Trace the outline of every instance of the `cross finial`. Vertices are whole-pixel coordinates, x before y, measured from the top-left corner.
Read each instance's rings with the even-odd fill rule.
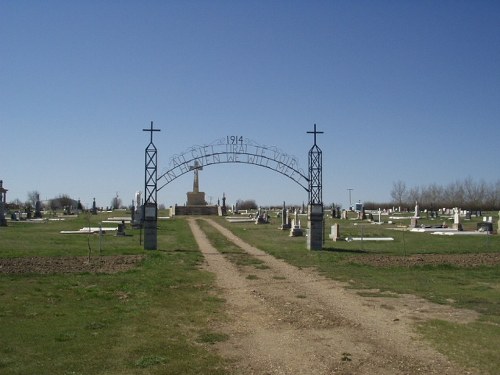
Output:
[[[316,145],[316,138],[317,134],[322,134],[325,132],[321,131],[317,131],[316,128],[316,124],[314,124],[314,131],[307,131],[308,134],[314,134],[314,145]]]
[[[143,131],[151,132],[150,133],[150,143],[154,142],[153,141],[153,132],[158,131],[158,132],[162,130],[158,129],[154,129],[153,126],[153,121],[151,121],[151,124],[150,129],[143,129]]]

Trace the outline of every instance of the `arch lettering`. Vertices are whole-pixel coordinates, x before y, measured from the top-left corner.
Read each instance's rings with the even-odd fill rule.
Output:
[[[157,181],[160,186],[157,190],[160,190],[174,180],[190,171],[190,166],[196,162],[201,167],[215,164],[234,163],[244,163],[266,168],[277,172],[289,178],[307,191],[309,191],[308,177],[300,167],[297,158],[284,152],[273,146],[268,146],[260,145],[253,141],[238,135],[233,135],[221,138],[207,145],[193,146],[180,154],[171,157],[166,171],[158,177]]]

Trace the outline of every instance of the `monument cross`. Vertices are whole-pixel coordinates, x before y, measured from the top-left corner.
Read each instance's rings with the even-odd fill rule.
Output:
[[[203,166],[201,166],[197,160],[195,160],[194,165],[189,167],[190,170],[194,170],[194,171],[193,192],[198,193],[199,191],[199,179],[198,172],[199,170],[203,170]]]

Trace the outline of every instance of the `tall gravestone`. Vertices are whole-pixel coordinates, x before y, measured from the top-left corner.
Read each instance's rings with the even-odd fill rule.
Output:
[[[93,215],[97,215],[97,208],[95,198],[93,198],[92,209],[91,207],[91,212]]]
[[[280,229],[282,230],[289,229],[291,228],[291,224],[289,222],[288,217],[288,213],[286,209],[285,200],[283,203],[283,207],[281,213],[282,223]]]
[[[456,206],[453,210],[454,218],[453,229],[455,229],[459,231],[462,231],[463,229],[462,225],[460,222],[460,209],[457,207]]]
[[[227,215],[227,214],[226,197],[224,192],[223,191],[222,206],[222,215]]]
[[[39,196],[39,194],[36,194],[35,211],[34,218],[42,218],[42,205]]]

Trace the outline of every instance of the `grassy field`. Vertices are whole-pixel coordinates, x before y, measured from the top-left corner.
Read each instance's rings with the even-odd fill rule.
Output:
[[[463,267],[445,264],[406,267],[398,266],[378,267],[355,262],[363,257],[376,255],[391,256],[409,256],[419,254],[464,254],[500,253],[500,236],[438,236],[427,234],[391,230],[384,226],[356,222],[327,219],[326,228],[335,222],[340,224],[341,236],[394,237],[394,242],[326,241],[324,251],[307,251],[304,237],[289,237],[288,231],[278,231],[280,219],[274,219],[271,224],[257,225],[250,223],[231,224],[222,219],[218,219],[220,223],[227,227],[237,235],[261,249],[298,267],[315,267],[323,274],[334,279],[347,282],[350,288],[361,289],[373,289],[418,295],[431,301],[474,310],[481,314],[478,321],[468,324],[456,324],[439,321],[434,321],[421,324],[417,329],[442,352],[458,362],[481,369],[483,373],[497,374],[500,367],[500,276],[500,265],[473,267]]]
[[[102,244],[102,256],[121,254],[145,254],[145,259],[140,266],[130,271],[114,274],[71,274],[39,275],[35,274],[13,275],[0,274],[0,374],[225,374],[225,365],[222,359],[212,354],[208,348],[212,342],[224,339],[220,334],[211,330],[211,322],[222,319],[223,302],[213,290],[213,276],[199,269],[202,259],[184,219],[160,223],[159,251],[145,253],[139,245],[139,231],[127,230],[133,236],[117,237],[110,234],[105,235]],[[88,243],[86,235],[61,235],[59,230],[74,230],[87,225],[86,217],[57,222],[36,224],[30,223],[12,223],[8,228],[0,228],[0,257],[11,257],[88,255],[89,242],[94,256],[98,256],[98,236],[91,236]],[[103,217],[91,217],[94,226]]]
[[[202,257],[183,218],[159,222],[158,251],[146,252],[141,248],[139,230],[127,229],[128,237],[103,236],[101,244],[97,235],[61,235],[59,230],[76,230],[89,224],[96,226],[105,216],[83,216],[59,222],[35,223],[11,223],[9,227],[0,229],[0,258],[33,257],[88,256],[89,251],[94,259],[111,255],[138,254],[145,256],[144,262],[132,270],[116,274],[96,274],[90,273],[45,275],[35,274],[12,275],[0,274],[0,374],[225,374],[226,363],[210,351],[210,344],[226,338],[212,329],[213,323],[224,318],[223,311],[224,302],[213,287],[213,276],[200,269]],[[500,236],[476,237],[445,237],[391,230],[382,226],[340,220],[341,236],[393,236],[393,242],[326,242],[324,251],[307,251],[304,237],[290,238],[287,231],[278,231],[279,219],[268,225],[256,225],[252,223],[229,224],[222,217],[216,219],[246,241],[273,255],[299,267],[315,267],[326,276],[347,282],[351,289],[377,289],[418,295],[435,302],[473,309],[481,313],[479,321],[463,325],[433,320],[416,328],[441,351],[456,361],[479,368],[484,373],[495,374],[500,364],[500,266],[463,267],[447,265],[377,267],[356,262],[364,257],[376,255],[406,257],[417,254],[476,254],[500,252]],[[261,267],[259,260],[242,254],[240,250],[201,222],[212,242],[237,264]],[[329,218],[325,225],[328,229],[332,222]]]

